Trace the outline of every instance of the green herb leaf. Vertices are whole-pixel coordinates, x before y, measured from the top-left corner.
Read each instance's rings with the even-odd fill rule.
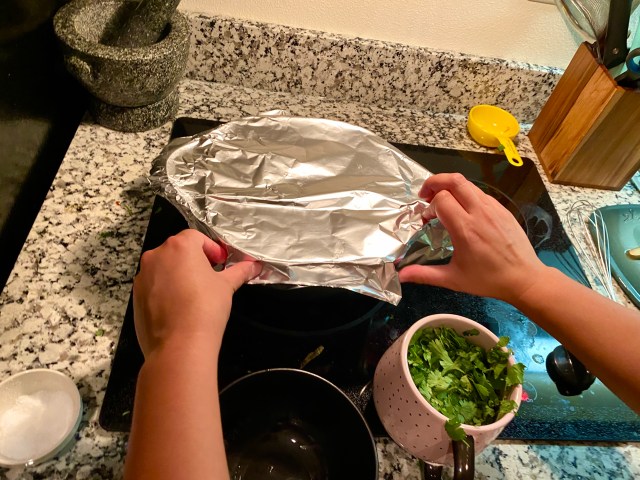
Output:
[[[506,383],[507,387],[522,384],[524,376],[524,370],[525,366],[521,363],[516,363],[508,369],[506,379]]]
[[[427,378],[427,383],[429,387],[433,390],[440,391],[448,389],[451,383],[451,378],[443,375],[442,372],[435,370],[437,371],[429,371]]]
[[[498,412],[498,417],[501,417],[508,413],[512,412],[513,411],[517,408],[517,404],[515,401],[511,400],[503,400],[500,402],[500,406]]]
[[[524,365],[520,363],[510,366],[509,359],[512,352],[507,348],[509,337],[501,337],[496,345],[487,351],[468,341],[466,337],[480,334],[476,329],[468,330],[461,335],[449,327],[422,328],[412,338],[408,349],[407,360],[412,378],[418,389],[431,405],[448,418],[445,428],[451,438],[455,440],[466,441],[466,435],[461,427],[462,423],[472,425],[482,425],[492,423],[505,414],[515,410],[517,403],[508,399],[514,386],[523,382]]]
[[[466,435],[464,431],[461,427],[461,423],[448,420],[445,424],[445,429],[452,440],[459,441],[464,441],[466,444]]]

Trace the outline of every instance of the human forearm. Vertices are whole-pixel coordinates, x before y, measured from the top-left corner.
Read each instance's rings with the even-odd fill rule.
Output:
[[[132,431],[125,468],[125,478],[133,480],[147,479],[228,479],[228,473],[220,422],[217,380],[217,355],[219,346],[203,338],[177,344],[168,344],[147,358],[139,374],[135,400]]]
[[[555,338],[584,363],[586,367],[634,410],[640,413],[640,371],[636,368],[640,361],[640,313],[635,309],[624,307],[615,303],[594,291],[574,281],[555,269],[548,267],[539,273],[537,281],[526,291],[515,298],[505,298],[533,321]]]
[[[241,262],[217,272],[212,266],[225,263],[227,253],[223,247],[197,231],[187,229],[168,239],[158,248],[146,251],[141,257],[140,271],[134,280],[133,297],[136,334],[145,359],[138,378],[129,448],[125,462],[125,476],[128,480],[153,479],[229,479],[221,426],[217,380],[218,355],[231,308],[232,295],[243,284],[260,273],[261,266],[254,262]]]
[[[559,341],[578,358],[615,393],[633,409],[640,412],[640,373],[636,370],[640,360],[640,315],[636,309],[625,308],[572,280],[556,270],[546,266],[539,260],[527,236],[513,216],[501,205],[459,174],[440,174],[427,178],[419,194],[431,204],[423,214],[426,221],[437,217],[450,234],[455,251],[448,265],[411,265],[402,269],[399,274],[401,281],[428,284],[488,297],[499,298],[512,304]]]

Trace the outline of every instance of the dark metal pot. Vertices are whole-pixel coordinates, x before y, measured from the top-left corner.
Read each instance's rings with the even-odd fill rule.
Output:
[[[294,288],[277,285],[245,285],[234,294],[232,316],[263,330],[290,336],[329,336],[352,327],[367,320],[384,302],[371,297],[341,288],[319,287],[314,286]]]
[[[221,381],[223,385],[250,371],[282,367],[307,369],[333,381],[356,375],[362,370],[362,359],[364,344],[372,320],[385,302],[343,289],[322,287],[307,287],[287,289],[274,285],[245,285],[238,290],[234,296],[232,311],[221,353]]]
[[[225,445],[232,480],[272,479],[325,480],[376,480],[378,476],[377,452],[373,437],[361,413],[342,391],[330,382],[317,375],[298,369],[271,369],[253,373],[237,380],[221,391],[220,402]]]

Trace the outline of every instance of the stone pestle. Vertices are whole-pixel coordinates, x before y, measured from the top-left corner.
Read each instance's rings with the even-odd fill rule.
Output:
[[[112,17],[111,24],[101,39],[101,44],[129,48],[134,48],[151,45],[159,41],[165,33],[168,25],[181,0],[141,0],[137,2],[131,2],[123,3],[121,8]]]

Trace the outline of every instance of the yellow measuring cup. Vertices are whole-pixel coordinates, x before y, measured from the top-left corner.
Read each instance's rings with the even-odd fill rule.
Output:
[[[512,140],[518,133],[520,129],[518,121],[508,112],[500,108],[490,105],[478,105],[473,107],[469,113],[467,127],[472,138],[481,145],[488,147],[500,148],[505,154],[509,162],[515,166],[522,166],[523,162]]]

